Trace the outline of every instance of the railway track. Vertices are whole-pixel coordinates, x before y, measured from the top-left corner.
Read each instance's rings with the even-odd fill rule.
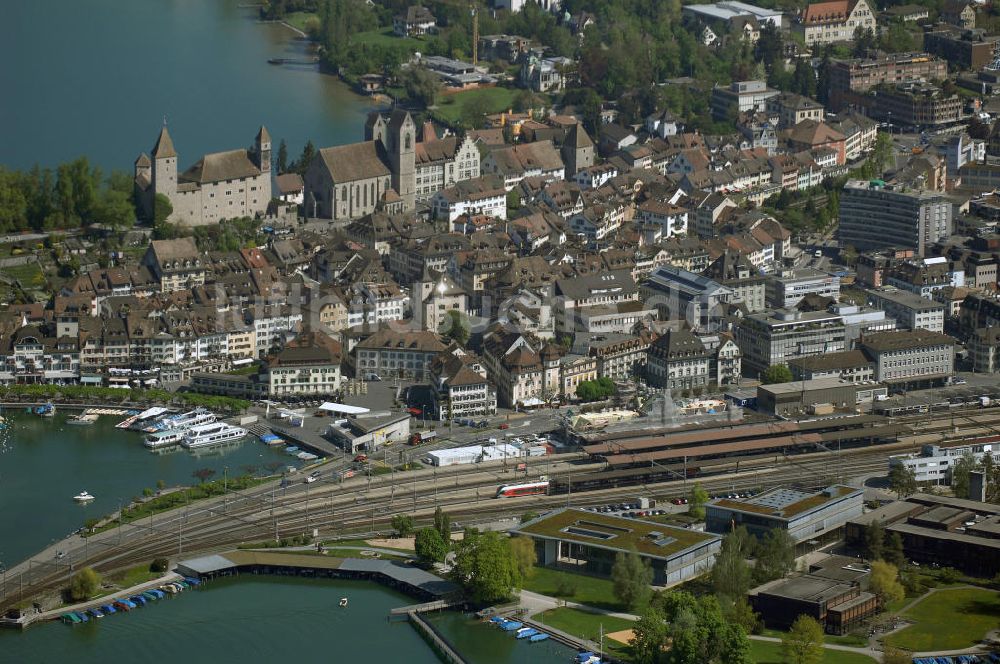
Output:
[[[0,591],[0,606],[7,606],[64,584],[75,570],[88,565],[105,572],[146,562],[156,557],[181,557],[233,546],[318,531],[325,537],[386,531],[392,514],[409,513],[419,522],[428,519],[439,504],[464,523],[479,523],[515,516],[526,511],[568,505],[586,507],[642,495],[665,501],[687,493],[693,480],[676,480],[552,496],[536,496],[498,500],[492,498],[497,486],[514,481],[515,475],[496,467],[452,472],[412,471],[395,477],[353,478],[340,483],[328,479],[311,484],[297,483],[279,489],[276,482],[154,516],[151,520],[131,522],[84,540],[77,538],[65,542],[72,551],[65,560],[29,560],[27,572],[5,575]],[[791,484],[816,488],[885,469],[888,455],[914,449],[913,442],[901,442],[841,451],[807,453],[783,458],[776,465],[773,458],[719,464],[712,471],[719,474],[698,479],[710,493],[729,492]],[[937,417],[913,416],[892,418],[894,422],[918,425],[921,433],[947,432],[958,419],[976,428],[1000,433],[1000,411],[968,413],[944,413]],[[599,470],[605,464],[584,462],[582,453],[530,465],[528,478],[563,472],[584,473]]]

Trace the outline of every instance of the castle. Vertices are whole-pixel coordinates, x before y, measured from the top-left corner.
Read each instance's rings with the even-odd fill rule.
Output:
[[[365,142],[322,148],[311,163],[305,175],[305,212],[308,217],[342,220],[356,219],[380,209],[390,213],[413,210],[417,202],[428,200],[438,191],[453,186],[456,182],[480,177],[480,160],[477,148],[468,136],[438,139],[431,125],[425,125],[419,143],[415,123],[407,111],[396,109],[386,118],[376,112],[369,115],[365,128]]]
[[[178,176],[177,167],[178,156],[166,126],[163,126],[152,152],[152,159],[143,152],[136,160],[134,178],[136,194],[142,213],[152,219],[154,198],[158,194],[164,194],[170,201],[173,211],[168,220],[173,223],[188,226],[215,224],[224,219],[252,217],[266,212],[271,199],[271,137],[263,125],[259,130],[252,150],[243,149],[207,154]]]

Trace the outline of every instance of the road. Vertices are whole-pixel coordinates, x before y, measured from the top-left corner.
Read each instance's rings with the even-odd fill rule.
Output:
[[[514,481],[598,470],[603,464],[588,461],[580,452],[528,460],[528,473],[517,474],[500,462],[390,473],[341,481],[333,478],[338,463],[323,464],[321,480],[307,485],[303,474],[291,475],[292,482],[281,488],[277,481],[128,523],[88,537],[72,536],[5,572],[0,583],[0,607],[10,605],[44,590],[64,586],[74,571],[87,564],[105,572],[145,562],[160,556],[177,560],[200,553],[225,550],[244,542],[254,543],[316,531],[320,537],[361,536],[391,528],[388,523],[393,514],[408,513],[419,522],[428,521],[437,505],[447,509],[455,521],[464,525],[503,520],[514,522],[521,513],[564,506],[585,507],[625,501],[641,495],[663,502],[688,493],[691,482],[684,480],[560,495],[545,495],[499,500],[492,498],[498,486]],[[788,485],[818,488],[884,473],[889,455],[917,447],[915,436],[892,448],[884,446],[742,461],[734,474],[704,477],[700,482],[712,494]],[[955,419],[969,427],[955,434],[951,414],[902,418],[894,421],[913,423],[921,435],[980,435],[974,431],[990,431],[999,411],[958,414]],[[526,418],[524,430],[542,425]]]

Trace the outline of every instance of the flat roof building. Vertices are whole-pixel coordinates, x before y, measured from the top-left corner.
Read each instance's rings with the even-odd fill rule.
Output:
[[[941,193],[909,188],[899,185],[886,185],[882,180],[863,181],[853,180],[846,184],[840,199],[840,217],[839,242],[842,247],[849,245],[860,251],[899,247],[912,249],[921,257],[931,245],[948,237],[952,230],[952,204]]]
[[[838,376],[805,380],[796,380],[792,382],[758,386],[757,410],[781,417],[790,417],[825,414],[829,414],[836,410],[849,410],[853,413],[859,400],[860,385],[842,380]],[[884,387],[880,392],[885,393]]]
[[[695,577],[709,570],[721,546],[721,538],[715,535],[654,522],[590,512],[578,509],[562,508],[522,524],[512,530],[512,534],[527,536],[535,542],[538,561],[543,565],[552,567],[567,566],[577,571],[582,570],[603,577],[609,577],[617,553],[634,551],[652,565],[655,585],[671,586]]]
[[[796,543],[817,539],[839,530],[847,521],[860,516],[863,510],[863,490],[843,485],[834,485],[814,494],[787,488],[776,488],[746,499],[717,499],[706,505],[706,528],[709,532],[723,534],[727,533],[735,526],[744,525],[750,533],[760,538],[772,529],[785,529]]]

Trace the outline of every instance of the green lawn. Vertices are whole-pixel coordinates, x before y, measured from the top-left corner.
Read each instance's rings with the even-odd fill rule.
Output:
[[[556,597],[560,597],[575,602],[615,611],[623,611],[627,609],[614,597],[613,585],[610,580],[543,567],[535,567],[532,576],[523,582],[524,589],[541,594]],[[568,596],[561,596],[557,590],[561,579],[567,581],[575,587],[575,592]]]
[[[118,573],[111,575],[108,580],[116,584],[122,588],[127,588],[148,582],[161,576],[161,573],[151,572],[148,565],[139,565]]]
[[[888,637],[887,642],[891,645],[917,652],[959,649],[967,647],[977,642],[1000,621],[1000,597],[996,592],[977,588],[960,588],[940,591],[927,596],[901,616],[917,623]]]
[[[294,28],[307,32],[307,25],[311,18],[319,21],[318,15],[313,12],[292,12],[294,13],[287,14],[283,20]]]
[[[498,87],[489,87],[468,90],[451,94],[439,96],[436,107],[432,113],[446,123],[456,123],[462,119],[466,108],[470,104],[484,99],[482,107],[485,113],[496,113],[510,109],[513,105],[515,99],[521,91],[514,89]]]
[[[832,635],[826,634],[824,640],[825,644],[831,644],[855,647],[866,647],[868,644],[868,638],[862,634]],[[782,638],[786,632],[772,629],[764,629],[760,635],[778,638]]]
[[[751,658],[758,664],[782,664],[786,661],[781,652],[781,643],[751,640]],[[875,660],[867,656],[855,653],[829,649],[827,647],[824,651],[823,664],[875,664]]]
[[[419,51],[424,52],[426,44],[421,39],[408,37],[405,38],[396,36],[393,31],[392,27],[387,27],[376,30],[358,33],[353,38],[354,42],[360,44],[369,44],[389,48],[404,47],[411,53]]]
[[[38,264],[33,262],[23,265],[6,267],[1,270],[11,277],[19,280],[23,288],[28,289],[44,287],[45,278]]]
[[[633,623],[629,620],[610,616],[591,613],[572,608],[563,607],[549,610],[533,616],[533,619],[571,635],[581,637],[599,643],[602,628],[605,636],[604,643],[607,652],[624,659],[632,659],[629,646],[613,639],[607,639],[608,634],[631,628]]]

